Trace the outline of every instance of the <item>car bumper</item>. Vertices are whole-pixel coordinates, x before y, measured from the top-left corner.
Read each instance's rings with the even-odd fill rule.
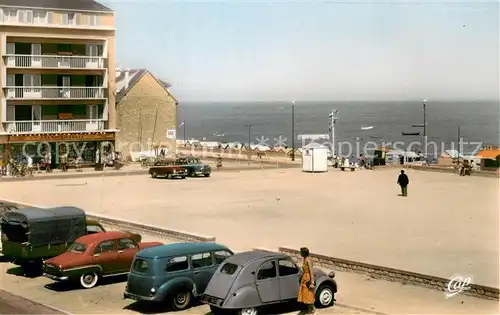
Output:
[[[124,292],[124,299],[130,299],[138,301],[155,301],[156,299],[156,297],[154,296],[144,296],[133,294],[128,292]]]
[[[44,276],[50,279],[57,281],[65,281],[69,280],[69,277],[65,276],[56,276],[51,274],[45,273],[43,273],[43,277]]]

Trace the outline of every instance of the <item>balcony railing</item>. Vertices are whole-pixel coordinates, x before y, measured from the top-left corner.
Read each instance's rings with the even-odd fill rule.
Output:
[[[6,87],[6,98],[11,100],[42,99],[103,99],[107,97],[105,94],[105,88],[101,87],[51,87],[43,86],[41,87]]]
[[[104,69],[105,67],[104,57],[80,56],[67,56],[45,55],[7,55],[3,57],[7,68],[32,68],[75,69]]]
[[[97,131],[104,130],[105,128],[104,120],[100,119],[93,120],[56,120],[22,121],[10,121],[6,122],[6,132],[14,134],[25,133],[46,133],[69,132],[74,132]]]

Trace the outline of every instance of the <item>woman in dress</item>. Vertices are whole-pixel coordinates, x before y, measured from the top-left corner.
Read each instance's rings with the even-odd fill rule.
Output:
[[[300,279],[300,284],[297,301],[304,304],[308,306],[308,314],[316,314],[314,305],[315,301],[315,281],[314,277],[312,264],[311,259],[309,256],[309,250],[305,247],[300,248],[300,253],[303,258],[303,274]]]

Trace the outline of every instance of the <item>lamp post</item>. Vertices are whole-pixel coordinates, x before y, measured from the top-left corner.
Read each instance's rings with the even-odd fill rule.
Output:
[[[294,111],[295,105],[292,105],[292,138],[291,136],[292,142],[292,150],[291,161],[295,161],[295,122]],[[293,102],[292,102],[293,104],[295,103]]]
[[[425,160],[427,161],[427,139],[427,118],[426,111],[427,103],[427,99],[424,99],[423,102],[423,116],[424,114],[423,121],[423,130],[424,148],[424,152]]]
[[[335,154],[335,124],[338,118],[338,116],[337,115],[339,110],[338,109],[334,109],[329,115],[330,121],[330,125],[331,141],[331,147],[332,159]]]
[[[185,119],[182,124],[183,124],[183,131],[184,141],[184,145],[186,145],[187,138],[186,129],[186,124]]]
[[[252,125],[250,124],[246,125],[247,128],[248,126],[248,144],[247,148],[248,160],[248,165],[250,165],[251,159],[251,143],[250,145],[251,139],[251,129]]]

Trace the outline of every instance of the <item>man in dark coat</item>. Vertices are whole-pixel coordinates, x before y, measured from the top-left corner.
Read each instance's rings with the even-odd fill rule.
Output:
[[[407,187],[409,183],[409,179],[407,175],[405,174],[404,170],[401,170],[401,173],[398,177],[398,179],[397,184],[400,185],[402,193],[402,196],[407,196]]]

